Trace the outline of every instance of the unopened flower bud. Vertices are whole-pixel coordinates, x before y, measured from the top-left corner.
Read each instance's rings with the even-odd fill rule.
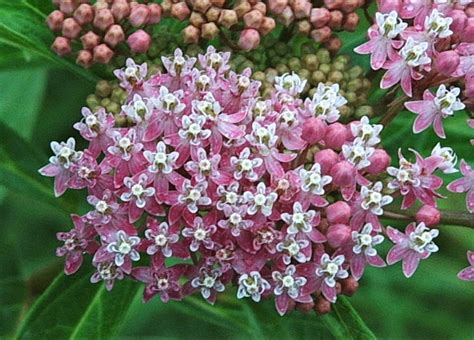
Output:
[[[463,37],[465,42],[474,42],[474,17],[471,17],[467,19],[465,29],[464,27],[463,33]]]
[[[359,286],[359,284],[357,280],[354,277],[350,276],[349,277],[340,281],[341,282],[342,292],[344,295],[351,296],[356,292]]]
[[[331,17],[331,15],[328,9],[324,8],[314,8],[311,10],[310,17],[310,21],[313,25],[316,28],[320,28],[326,25],[329,21]]]
[[[252,9],[260,12],[265,16],[267,11],[266,7],[267,7],[265,3],[260,1],[258,1],[253,5]]]
[[[85,49],[92,49],[100,44],[101,40],[100,36],[99,36],[95,33],[91,31],[89,31],[80,38],[81,41],[84,48]]]
[[[338,201],[326,207],[326,215],[327,219],[330,224],[348,224],[351,216],[351,208],[346,202],[342,201]]]
[[[354,166],[347,161],[340,161],[334,165],[331,169],[330,173],[333,179],[333,184],[338,186],[342,188],[347,186],[354,182],[356,174],[356,170]]]
[[[448,50],[450,51],[445,51],[438,54],[435,60],[436,71],[446,76],[450,76],[451,74],[455,72],[460,62],[460,56],[453,50]]]
[[[466,75],[465,82],[465,95],[468,97],[473,97],[474,95],[474,76],[468,75]]]
[[[183,31],[183,39],[185,43],[190,44],[197,43],[199,40],[201,34],[200,29],[192,25],[188,25]]]
[[[311,38],[316,42],[324,42],[328,41],[331,36],[332,32],[331,28],[330,28],[327,26],[323,26],[323,27],[313,30],[310,33]]]
[[[344,16],[342,12],[338,10],[335,10],[330,12],[331,16],[329,22],[328,21],[328,26],[333,29],[339,29],[342,27],[342,23]]]
[[[324,4],[329,10],[333,10],[341,8],[345,0],[324,0]]]
[[[331,312],[331,303],[327,300],[324,297],[320,296],[317,301],[314,308],[315,312],[319,315],[323,315],[328,313]]]
[[[326,132],[325,138],[324,140],[327,147],[337,150],[339,150],[346,141],[347,140],[346,135],[347,137],[346,132],[347,132],[346,128],[343,124],[336,122],[337,123],[330,124],[327,129]]]
[[[159,4],[151,3],[153,4],[148,4],[149,14],[148,20],[147,24],[153,25],[154,24],[158,24],[161,20],[162,13],[162,9],[160,5]]]
[[[359,7],[361,3],[360,0],[344,0],[341,7],[339,8],[345,13],[349,13],[353,12]]]
[[[307,20],[301,20],[297,22],[297,32],[303,35],[308,36],[309,34],[312,29],[312,27],[311,23]]]
[[[379,0],[378,3],[378,11],[382,13],[389,13],[392,11],[400,12],[402,0]]]
[[[329,174],[333,166],[339,161],[339,157],[338,155],[334,150],[330,149],[323,149],[325,150],[318,151],[314,156],[314,161],[315,163],[319,163],[321,167],[321,172],[324,174]]]
[[[128,37],[127,42],[132,52],[137,53],[143,53],[147,52],[151,44],[151,39],[150,35],[146,32],[142,30],[138,30],[132,34]]]
[[[285,8],[288,4],[288,0],[269,0],[268,3],[268,7],[270,12],[277,15],[282,13]]]
[[[290,6],[286,6],[282,12],[279,17],[279,21],[285,26],[289,26],[295,19],[294,13],[291,7]]]
[[[436,207],[428,205],[423,205],[418,211],[416,214],[416,221],[419,223],[423,222],[427,226],[434,226],[440,223],[441,218],[441,214],[440,212]]]
[[[203,37],[205,39],[211,40],[217,36],[219,32],[219,29],[214,22],[208,22],[210,23],[203,24],[201,27],[201,37]]]
[[[61,0],[59,3],[59,8],[61,12],[68,15],[72,15],[76,7],[75,0]]]
[[[76,59],[76,63],[79,65],[80,65],[85,68],[89,68],[93,63],[93,53],[88,50],[80,50]]]
[[[71,45],[70,40],[64,37],[57,37],[54,41],[51,47],[54,52],[60,56],[68,55],[71,51]]]
[[[317,143],[322,140],[325,136],[327,128],[327,124],[320,118],[312,117],[306,121],[303,127],[301,137],[310,144],[313,145]]]
[[[453,20],[452,24],[451,22],[450,28],[453,32],[460,33],[464,30],[467,20],[467,16],[464,10],[452,10],[449,15]]]
[[[97,63],[104,64],[108,64],[112,58],[114,54],[114,52],[105,44],[100,44],[93,49],[93,61]]]
[[[216,22],[220,16],[222,9],[214,6],[212,6],[206,13],[206,17],[209,22]]]
[[[359,23],[360,19],[358,14],[354,12],[346,15],[344,19],[343,29],[350,32],[355,31]]]
[[[229,29],[231,27],[237,23],[238,21],[237,13],[236,12],[232,10],[225,9],[221,11],[218,21],[219,25]]]
[[[180,3],[173,4],[171,8],[171,15],[179,20],[184,20],[189,17],[189,16],[191,12],[189,8],[185,2],[178,2]]]
[[[196,12],[193,11],[190,16],[189,21],[190,24],[194,26],[199,27],[208,21],[206,19],[205,17],[202,13]]]
[[[297,303],[296,305],[296,309],[301,312],[301,313],[306,314],[313,310],[315,305],[314,302],[309,302],[311,303]]]
[[[210,8],[212,4],[211,4],[210,0],[194,0],[193,5],[193,10],[202,13],[206,13],[206,11]]]
[[[49,14],[47,18],[47,24],[48,26],[51,30],[56,32],[61,30],[63,25],[64,19],[64,13],[58,10],[56,10]]]
[[[92,22],[92,21],[94,17],[94,11],[92,6],[88,4],[84,3],[83,2],[74,12],[74,17],[77,22],[81,25],[83,25]]]
[[[77,23],[75,19],[71,18],[68,18],[64,20],[62,28],[62,33],[64,37],[71,39],[73,39],[79,36],[81,30],[81,26]]]
[[[149,8],[145,5],[141,4],[138,5],[133,7],[130,14],[129,19],[130,24],[134,27],[138,27],[142,26],[147,23],[149,18],[150,12]]]
[[[125,40],[125,35],[121,26],[119,25],[112,25],[107,32],[104,38],[104,40],[109,46],[114,47]]]
[[[260,43],[260,35],[258,31],[254,29],[245,29],[240,33],[239,45],[242,49],[247,51],[257,48]]]
[[[220,8],[224,7],[226,0],[210,0],[211,4],[214,6],[216,6]]]
[[[242,17],[251,10],[251,6],[249,2],[244,0],[245,1],[241,1],[234,9],[240,19]]]
[[[308,0],[294,0],[292,6],[294,14],[296,19],[306,18],[310,16],[312,5]]]
[[[369,157],[370,165],[364,169],[368,172],[368,173],[374,175],[381,174],[382,172],[386,171],[387,167],[390,165],[391,159],[387,152],[383,149],[375,149],[374,153]]]
[[[111,9],[112,14],[116,21],[117,22],[118,22],[127,17],[130,15],[130,5],[126,2],[119,2],[117,1],[112,4]]]
[[[244,23],[246,28],[251,28],[258,29],[262,23],[263,17],[262,13],[256,10],[252,10],[244,15],[243,17]]]
[[[108,9],[104,8],[97,11],[93,22],[93,25],[103,31],[106,31],[110,26],[114,24],[114,18],[112,12]]]
[[[348,242],[351,238],[351,232],[352,232],[351,228],[347,225],[343,224],[332,224],[334,225],[330,225],[327,231],[326,235],[328,243],[331,247],[335,249],[340,247]]]

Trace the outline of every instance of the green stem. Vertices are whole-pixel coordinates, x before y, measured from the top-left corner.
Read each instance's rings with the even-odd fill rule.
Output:
[[[467,212],[461,211],[454,211],[448,210],[438,209],[441,214],[440,224],[457,226],[470,228],[474,229],[474,215]],[[391,219],[401,220],[406,221],[411,221],[415,219],[416,209],[401,210],[393,205],[388,207],[384,207],[384,217]]]

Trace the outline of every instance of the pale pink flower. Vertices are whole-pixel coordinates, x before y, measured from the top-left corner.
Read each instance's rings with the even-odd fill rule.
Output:
[[[458,273],[458,278],[462,280],[469,281],[474,281],[474,252],[470,251],[467,252],[467,257],[470,264],[470,266],[464,269]]]
[[[466,203],[467,209],[470,213],[474,213],[474,171],[470,165],[463,159],[460,164],[460,168],[461,172],[464,177],[456,180],[450,183],[447,187],[448,190],[455,193],[461,193],[466,192]]]

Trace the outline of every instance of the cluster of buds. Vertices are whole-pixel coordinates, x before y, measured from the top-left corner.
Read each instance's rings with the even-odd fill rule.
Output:
[[[431,173],[435,170],[451,171],[455,164],[436,154],[424,159],[417,154],[416,164],[400,157],[400,168],[389,168],[390,157],[379,145],[382,126],[371,124],[366,116],[347,125],[338,122],[340,109],[346,102],[337,85],[320,84],[311,98],[299,99],[306,82],[293,73],[276,78],[273,94],[267,100],[258,97],[260,83],[251,79],[250,68],[239,74],[229,70],[230,53],[217,52],[212,46],[196,58],[184,56],[179,48],[171,58],[163,57],[165,72],[147,76],[147,65],[128,60],[126,66],[114,72],[129,96],[120,113],[132,123],[128,127],[119,126],[113,115],[102,109],[93,112],[85,107],[82,112],[84,118],[73,126],[89,144],[85,150],[77,151],[74,137],[60,143],[50,143],[54,154],[39,173],[55,178],[55,194],[59,196],[69,189],[86,189],[91,210],[83,216],[73,215],[74,229],[57,235],[65,244],[57,249],[57,255],[66,257],[65,273],[72,274],[81,266],[84,254],[90,254],[96,270],[91,278],[92,282],[104,281],[107,289],[112,289],[115,281],[128,277],[145,282],[144,301],[158,294],[162,301],[177,300],[195,292],[211,303],[231,284],[237,285],[237,297],[257,301],[273,295],[277,311],[282,315],[296,307],[321,313],[328,312],[339,294],[354,294],[366,266],[382,267],[387,265],[375,248],[387,237],[395,244],[387,256],[388,265],[403,260],[403,272],[408,277],[414,273],[420,261],[439,249],[433,242],[439,232],[431,226],[437,223],[432,217],[440,179]],[[425,204],[417,216],[417,221],[409,224],[404,233],[380,223],[385,207],[393,201],[392,192],[405,195],[404,207],[417,199]],[[384,180],[387,172],[395,177],[387,185]]]
[[[130,0],[99,0],[93,4],[88,0],[54,0],[53,2],[59,8],[48,15],[47,22],[50,29],[59,35],[52,44],[52,48],[58,55],[63,56],[73,53],[77,56],[76,62],[80,65],[87,68],[96,63],[103,64],[108,64],[117,52],[128,48],[133,54],[146,53],[151,44],[151,36],[143,28],[148,28],[159,23],[162,15],[162,7],[157,3],[143,4]]]
[[[472,35],[474,31],[474,3],[470,1],[423,1],[379,1],[379,10],[376,14],[376,22],[369,30],[369,41],[354,50],[359,53],[371,55],[370,63],[373,70],[384,69],[388,71],[383,75],[380,85],[383,89],[389,88],[399,83],[406,96],[420,99],[405,103],[405,107],[417,115],[413,128],[414,133],[418,133],[432,126],[439,137],[445,138],[443,120],[453,116],[456,111],[463,110],[466,105],[472,105],[472,97],[474,93],[474,45]],[[437,87],[436,93],[431,91],[432,87]],[[464,87],[463,94],[461,88],[449,85]]]
[[[294,24],[297,32],[311,37],[314,41],[319,42],[324,44],[326,48],[332,52],[337,52],[342,44],[341,40],[334,34],[334,31],[353,31],[357,28],[359,21],[359,16],[355,11],[365,5],[365,0],[324,0],[322,5],[314,6],[314,1],[306,0],[269,0],[268,3],[269,12],[277,16],[277,20],[287,26]]]

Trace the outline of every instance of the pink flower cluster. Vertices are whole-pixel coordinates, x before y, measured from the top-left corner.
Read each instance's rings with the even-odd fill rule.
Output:
[[[382,226],[379,219],[392,199],[378,178],[385,173],[391,159],[379,145],[382,125],[371,125],[366,117],[346,125],[339,123],[339,108],[347,101],[339,94],[338,85],[320,85],[313,97],[303,101],[298,97],[306,83],[293,73],[277,77],[274,92],[269,100],[258,99],[260,82],[252,81],[250,68],[239,75],[229,70],[230,53],[220,53],[210,46],[206,54],[190,59],[178,49],[171,58],[162,57],[167,73],[153,75],[147,80],[147,65],[137,65],[131,60],[115,74],[129,93],[129,99],[121,111],[131,123],[125,127],[117,126],[112,115],[102,110],[95,112],[83,108],[83,119],[74,126],[89,143],[87,150],[76,151],[74,138],[62,143],[50,143],[54,154],[47,165],[40,170],[43,175],[55,177],[55,194],[60,195],[68,189],[87,189],[91,210],[82,216],[72,215],[74,229],[57,235],[65,243],[57,251],[57,255],[66,257],[65,273],[72,274],[78,270],[86,253],[90,254],[96,270],[91,278],[92,282],[104,281],[107,289],[111,289],[116,281],[128,276],[145,283],[144,300],[159,294],[162,301],[178,300],[197,291],[212,304],[230,283],[237,285],[237,298],[250,298],[255,301],[273,295],[279,313],[284,314],[296,305],[326,313],[340,293],[353,293],[367,265],[383,268],[385,262],[377,253],[376,246],[383,242],[385,232],[395,244],[388,257],[388,264],[403,260],[404,275],[411,276],[420,262],[438,249],[433,241],[438,232],[425,226],[431,223],[421,215],[419,224],[409,224],[405,234]],[[431,203],[439,182],[431,173],[435,167],[442,167],[442,157],[434,156],[424,160],[419,157],[415,166],[404,160],[400,169],[389,170],[398,178],[390,185],[400,189],[410,203],[415,196],[427,204]]]
[[[370,63],[373,70],[386,69],[379,86],[384,89],[389,88],[399,83],[407,96],[414,96],[421,99],[405,103],[407,108],[418,115],[413,126],[413,132],[418,133],[432,126],[439,137],[445,138],[443,120],[453,116],[456,111],[463,110],[466,104],[472,106],[472,99],[468,99],[474,94],[474,3],[470,1],[404,0],[380,0],[379,10],[376,14],[376,22],[369,30],[369,41],[354,50],[359,53],[371,55]],[[462,94],[459,87],[449,87],[450,84],[465,85],[463,104],[460,98]],[[438,87],[434,95],[429,89],[433,87]]]

